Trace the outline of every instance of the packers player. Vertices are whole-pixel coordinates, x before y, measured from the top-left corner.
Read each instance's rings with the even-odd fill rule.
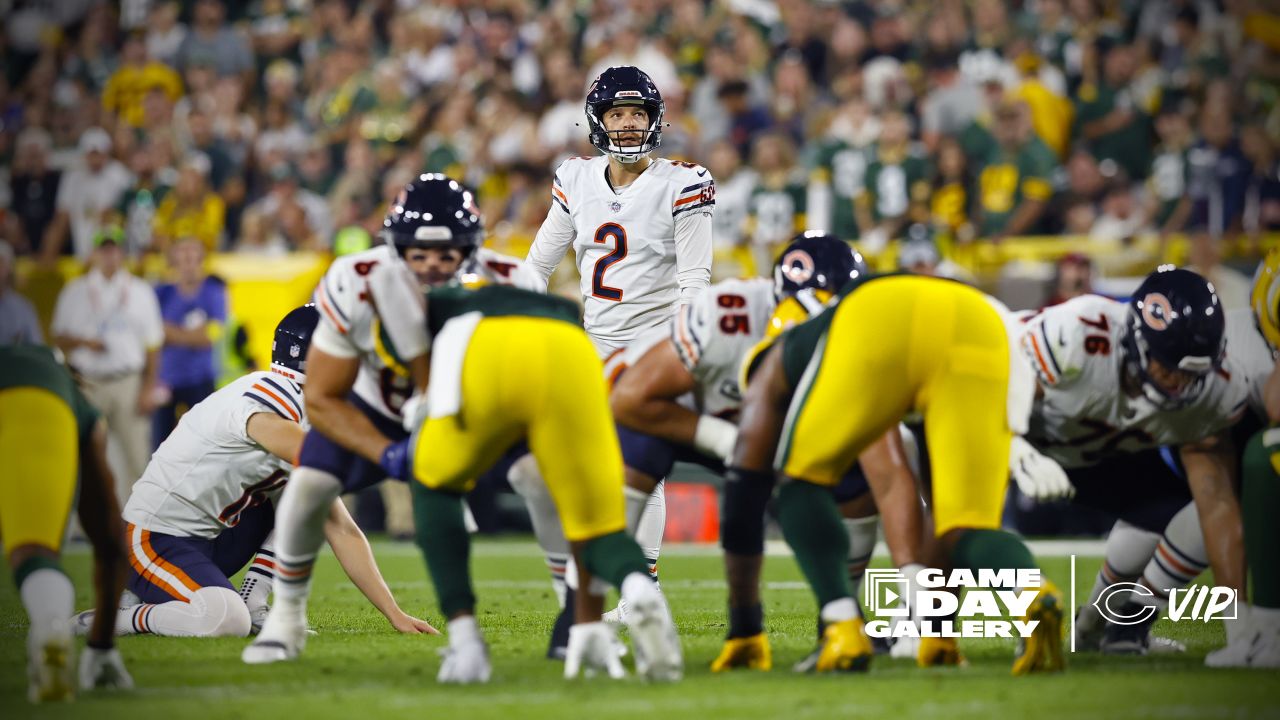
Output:
[[[1274,521],[1280,510],[1280,250],[1273,250],[1258,268],[1251,293],[1252,317],[1240,323],[1234,312],[1228,315],[1228,346],[1232,352],[1265,357],[1270,370],[1250,372],[1251,398],[1264,409],[1269,426],[1255,434],[1245,447],[1241,464],[1243,529],[1245,550],[1252,582],[1252,603],[1239,605],[1246,626],[1224,648],[1207,655],[1206,664],[1212,667],[1280,668],[1280,526]]]
[[[967,286],[943,280],[911,276],[881,276],[853,282],[842,290],[837,305],[783,334],[763,358],[745,397],[733,462],[726,475],[722,537],[729,588],[730,637],[720,655],[727,666],[751,666],[767,642],[760,624],[759,574],[762,563],[764,508],[778,479],[777,510],[784,535],[817,598],[825,628],[816,671],[864,671],[869,665],[870,647],[844,572],[848,544],[829,490],[863,450],[912,410],[924,415],[933,480],[932,517],[939,559],[955,568],[1035,568],[1035,561],[1021,540],[999,529],[1014,434],[1024,431],[1033,389],[1029,367],[1013,354],[1005,315],[994,300]],[[1013,674],[1062,670],[1062,602],[1056,587],[1046,580],[1029,608],[1027,619],[1039,621],[1032,635],[1020,644]],[[958,661],[953,639],[923,638],[917,658],[923,665]],[[914,487],[903,504],[873,486],[882,513],[897,503],[914,506]]]
[[[71,677],[73,588],[59,561],[66,524],[77,495],[77,472],[80,478],[78,508],[80,523],[94,547],[96,605],[102,617],[92,625],[79,668],[79,688],[131,688],[133,683],[114,644],[113,616],[124,582],[124,533],[113,485],[114,479],[106,461],[105,426],[76,386],[71,374],[47,348],[33,345],[0,346],[0,457],[5,458],[0,475],[0,526],[7,559],[30,623],[27,639],[29,698],[32,702],[70,700],[75,691]]]
[[[487,682],[490,674],[488,651],[475,616],[476,601],[469,576],[469,537],[463,521],[462,495],[473,487],[476,477],[522,439],[526,439],[555,505],[579,570],[575,625],[570,629],[564,674],[569,678],[584,670],[604,670],[614,677],[623,675],[612,628],[601,620],[604,585],[617,586],[630,607],[627,622],[634,645],[638,673],[655,680],[677,680],[682,674],[681,650],[666,602],[651,577],[639,545],[625,533],[622,458],[608,407],[602,367],[590,340],[578,325],[577,307],[567,300],[497,285],[486,285],[474,290],[446,286],[427,293],[426,316],[431,342],[431,381],[426,398],[426,416],[414,430],[412,457],[413,490],[417,536],[448,623],[449,646],[437,679],[446,683]]]

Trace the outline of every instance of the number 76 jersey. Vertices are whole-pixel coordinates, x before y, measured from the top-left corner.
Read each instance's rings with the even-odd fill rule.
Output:
[[[657,158],[632,184],[616,193],[607,180],[608,156],[569,159],[559,166],[552,186],[552,203],[527,259],[545,280],[549,276],[571,245],[574,249],[584,304],[584,327],[601,355],[629,344],[649,330],[665,325],[681,298],[680,288],[689,282],[704,287],[709,282],[712,251],[712,215],[716,187],[708,170],[696,165]]]
[[[1163,410],[1142,397],[1128,397],[1122,384],[1125,351],[1122,346],[1129,315],[1127,304],[1099,296],[1085,295],[1041,311],[1027,320],[1019,338],[1020,348],[1037,373],[1042,396],[1035,402],[1027,438],[1041,451],[1068,469],[1098,464],[1111,456],[1169,445],[1178,445],[1206,438],[1235,423],[1246,409],[1249,394],[1245,375],[1229,355],[1223,369],[1208,376],[1199,394],[1190,402],[1173,410]]]

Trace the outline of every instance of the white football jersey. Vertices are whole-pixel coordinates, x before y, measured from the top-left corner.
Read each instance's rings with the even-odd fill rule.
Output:
[[[1095,295],[1086,295],[1046,309],[1028,319],[1019,340],[1020,347],[1036,371],[1043,397],[1036,400],[1027,437],[1038,449],[1068,469],[1094,465],[1113,455],[1197,441],[1228,427],[1241,417],[1248,400],[1248,387],[1229,356],[1223,370],[1210,375],[1195,400],[1175,410],[1162,410],[1143,397],[1129,397],[1122,388],[1123,356],[1122,340],[1128,320],[1127,304]]]
[[[259,413],[272,413],[307,428],[302,387],[277,372],[259,371],[242,377],[207,397],[184,414],[169,437],[159,446],[134,489],[121,515],[129,522],[154,532],[187,537],[215,538],[225,529],[236,526],[242,512],[275,496],[287,482],[291,466],[251,440],[246,427],[250,417]]]
[[[657,159],[629,186],[616,193],[606,178],[608,156],[568,159],[558,167],[553,183],[551,208],[529,252],[528,261],[546,282],[571,245],[574,249],[585,308],[584,327],[602,357],[634,341],[647,331],[665,325],[683,296],[687,299],[709,285],[712,254],[712,233],[715,184],[708,170],[698,165]]]
[[[313,299],[320,313],[320,324],[312,341],[321,351],[340,357],[359,357],[361,362],[353,390],[360,399],[391,420],[400,420],[402,405],[412,393],[412,382],[403,369],[403,363],[425,353],[428,347],[423,294],[415,277],[391,245],[380,245],[368,250],[335,259],[315,290]]]
[[[1262,419],[1267,419],[1264,396],[1265,385],[1276,365],[1269,347],[1258,329],[1251,309],[1241,308],[1227,311],[1226,350],[1229,367],[1242,374],[1248,388],[1250,408]]]
[[[484,247],[477,249],[459,272],[459,276],[465,281],[468,275],[475,276],[489,283],[510,286],[534,292],[545,293],[546,283],[530,264],[522,259],[496,252]]]

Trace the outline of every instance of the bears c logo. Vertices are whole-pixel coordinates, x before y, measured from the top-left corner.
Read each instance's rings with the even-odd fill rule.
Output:
[[[1160,331],[1166,330],[1174,314],[1170,301],[1162,293],[1150,293],[1142,300],[1142,315],[1144,323],[1153,330]]]
[[[794,250],[782,258],[781,268],[787,279],[797,284],[803,284],[813,277],[815,269],[815,264],[811,256],[805,250]]]

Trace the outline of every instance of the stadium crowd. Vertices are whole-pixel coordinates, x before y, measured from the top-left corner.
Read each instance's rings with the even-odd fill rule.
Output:
[[[1136,236],[1191,237],[1188,262],[1215,281],[1228,308],[1246,305],[1248,278],[1219,264],[1224,253],[1256,258],[1261,237],[1280,228],[1280,22],[1253,0],[827,0],[251,0],[4,1],[0,107],[0,302],[19,307],[8,258],[51,269],[62,255],[102,265],[102,247],[122,249],[126,267],[167,267],[138,261],[157,254],[171,272],[143,343],[163,326],[165,350],[154,357],[127,350],[142,378],[128,389],[140,415],[158,409],[169,428],[177,402],[187,405],[212,390],[218,372],[203,359],[214,351],[209,332],[227,318],[226,295],[198,268],[206,252],[277,256],[297,251],[347,253],[372,243],[390,198],[419,172],[443,171],[476,187],[494,248],[522,257],[547,212],[552,169],[566,156],[591,154],[582,101],[589,81],[609,65],[636,64],[652,76],[667,103],[662,155],[704,163],[716,179],[717,278],[768,267],[775,249],[800,229],[826,229],[853,241],[874,260],[895,239],[897,265],[918,272],[963,274],[948,256],[965,244],[1028,236],[1074,236],[1122,249]],[[1090,291],[1094,267],[1088,256],[1064,256],[1046,302]],[[55,314],[50,340],[64,334]]]

